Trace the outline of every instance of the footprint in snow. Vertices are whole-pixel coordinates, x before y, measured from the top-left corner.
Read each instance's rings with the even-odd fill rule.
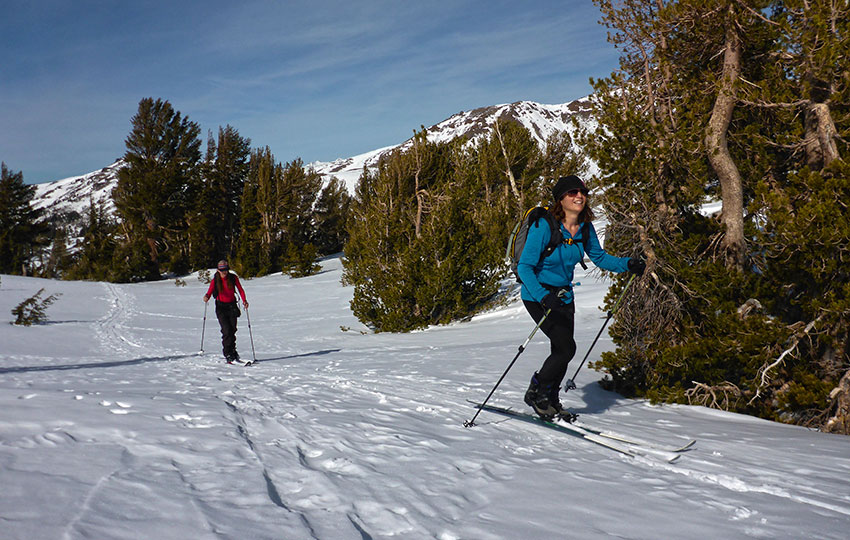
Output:
[[[110,409],[111,414],[123,415],[128,414],[132,411],[126,410],[132,407],[132,404],[121,402],[116,401],[115,403],[119,408]],[[113,403],[109,401],[104,400],[99,403],[105,407],[110,407]]]

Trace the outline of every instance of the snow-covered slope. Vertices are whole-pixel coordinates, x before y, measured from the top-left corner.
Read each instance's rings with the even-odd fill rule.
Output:
[[[578,118],[583,122],[591,122],[587,97],[564,104],[548,105],[525,101],[481,108],[459,113],[427,129],[429,139],[435,141],[448,141],[460,136],[468,136],[473,140],[486,134],[497,118],[503,117],[513,119],[524,125],[541,144],[554,132],[565,130],[573,132],[572,118]],[[104,202],[108,211],[112,211],[111,192],[117,180],[117,172],[123,165],[123,160],[119,160],[105,168],[85,175],[67,178],[38,185],[34,204],[51,212],[76,212],[82,215],[88,207],[90,199],[96,202]],[[315,162],[308,164],[327,179],[334,175],[344,182],[349,192],[353,193],[363,168],[375,166],[382,156],[400,147],[404,148],[412,144],[409,140],[397,145],[374,150],[357,156],[338,159],[331,162]]]
[[[247,369],[221,361],[217,321],[200,299],[207,288],[193,277],[181,288],[172,281],[122,285],[2,276],[0,299],[0,538],[11,540],[50,539],[391,539],[420,540],[753,538],[845,539],[850,518],[850,439],[695,406],[655,406],[600,390],[598,373],[585,369],[577,377],[578,388],[561,397],[588,425],[672,446],[696,437],[697,445],[672,464],[652,457],[631,458],[557,431],[483,412],[470,429],[462,426],[475,412],[466,401],[485,399],[534,324],[519,302],[464,322],[407,334],[370,334],[349,312],[352,288],[340,286],[341,260],[329,258],[320,274],[297,280],[274,275],[243,282],[251,305],[239,321],[238,346],[243,357],[252,357],[252,342],[260,363]],[[548,353],[548,343],[538,333],[495,393],[490,403],[526,410],[521,400],[529,378]],[[600,305],[607,286],[578,271],[576,331],[580,359],[602,324]],[[10,325],[10,309],[40,289],[63,295],[48,310],[51,323],[29,328]],[[590,359],[612,346],[604,335]]]
[[[114,211],[114,205],[112,199],[112,191],[116,184],[118,171],[123,167],[124,163],[122,158],[112,164],[97,171],[83,175],[36,185],[36,194],[32,205],[49,213],[59,212],[70,213],[74,212],[80,215],[85,215],[91,202],[103,204],[106,211],[110,213]]]
[[[566,131],[572,134],[576,130],[571,120],[576,119],[586,125],[595,122],[591,116],[588,97],[566,103],[549,105],[526,101],[480,108],[469,111],[462,111],[426,130],[429,140],[436,142],[446,142],[459,137],[467,137],[473,141],[488,135],[490,129],[498,118],[516,120],[529,130],[533,137],[542,145],[550,135],[559,131]],[[327,177],[333,175],[341,179],[352,193],[364,167],[375,166],[381,157],[399,148],[405,149],[411,145],[413,141],[409,140],[399,145],[376,150],[353,157],[327,162],[317,162],[311,164],[315,169]]]

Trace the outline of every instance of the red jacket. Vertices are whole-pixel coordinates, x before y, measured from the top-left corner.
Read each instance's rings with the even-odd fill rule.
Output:
[[[235,292],[234,290],[230,288],[230,284],[228,279],[221,279],[222,284],[221,289],[218,295],[217,300],[221,302],[228,303],[236,301]],[[233,275],[236,286],[244,304],[246,301],[246,296],[238,277],[234,273]],[[206,294],[212,298],[215,286],[215,278],[210,283],[209,289]]]

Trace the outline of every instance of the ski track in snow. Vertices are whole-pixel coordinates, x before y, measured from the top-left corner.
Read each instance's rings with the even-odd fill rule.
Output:
[[[96,332],[100,342],[105,350],[111,350],[118,355],[125,355],[142,349],[143,345],[128,338],[122,330],[133,315],[132,298],[121,286],[109,283],[102,283],[106,296],[106,300],[110,307],[109,312],[97,322]]]
[[[603,538],[725,537],[730,538],[843,538],[850,509],[850,496],[841,488],[850,470],[846,439],[695,407],[653,406],[604,393],[592,382],[599,376],[587,370],[565,399],[588,425],[667,446],[698,438],[697,445],[672,464],[648,457],[630,458],[570,436],[482,411],[472,429],[461,425],[476,412],[465,400],[484,398],[529,329],[522,310],[512,306],[464,323],[402,335],[341,332],[339,326],[358,328],[346,308],[351,291],[338,286],[338,263],[331,261],[330,272],[298,281],[275,277],[246,281],[259,365],[248,367],[225,365],[217,353],[196,354],[202,306],[197,286],[185,292],[168,283],[134,285],[82,284],[80,293],[106,308],[100,317],[69,313],[66,326],[89,323],[100,356],[75,356],[58,337],[56,359],[32,356],[8,334],[13,353],[0,352],[0,406],[9,413],[0,419],[0,484],[0,525],[11,538],[139,538],[171,538],[404,539]],[[549,347],[535,341],[490,403],[520,408],[528,374]],[[586,306],[576,324],[580,343],[589,344],[601,320]],[[219,335],[214,315],[206,320],[206,348],[217,351]],[[237,336],[243,357],[251,349],[244,315]],[[3,285],[37,286],[25,279],[3,276]],[[59,324],[31,329],[48,336],[65,328]],[[303,315],[302,304],[334,316]],[[285,310],[270,300],[277,294],[289,299]],[[39,512],[48,502],[54,513]],[[591,284],[581,294],[595,293]]]

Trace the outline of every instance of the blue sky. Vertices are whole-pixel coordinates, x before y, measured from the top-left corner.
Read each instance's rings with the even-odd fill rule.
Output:
[[[23,172],[26,183],[39,183],[91,172],[110,164],[125,153],[124,141],[141,98],[163,98],[201,127],[203,137],[220,126],[232,125],[256,147],[269,146],[277,160],[329,161],[404,142],[421,125],[430,126],[462,110],[523,100],[552,104],[570,101],[590,93],[589,77],[603,78],[617,67],[618,56],[591,0],[533,1],[236,1],[53,1],[15,2],[5,0],[0,21],[0,158],[11,170]]]

